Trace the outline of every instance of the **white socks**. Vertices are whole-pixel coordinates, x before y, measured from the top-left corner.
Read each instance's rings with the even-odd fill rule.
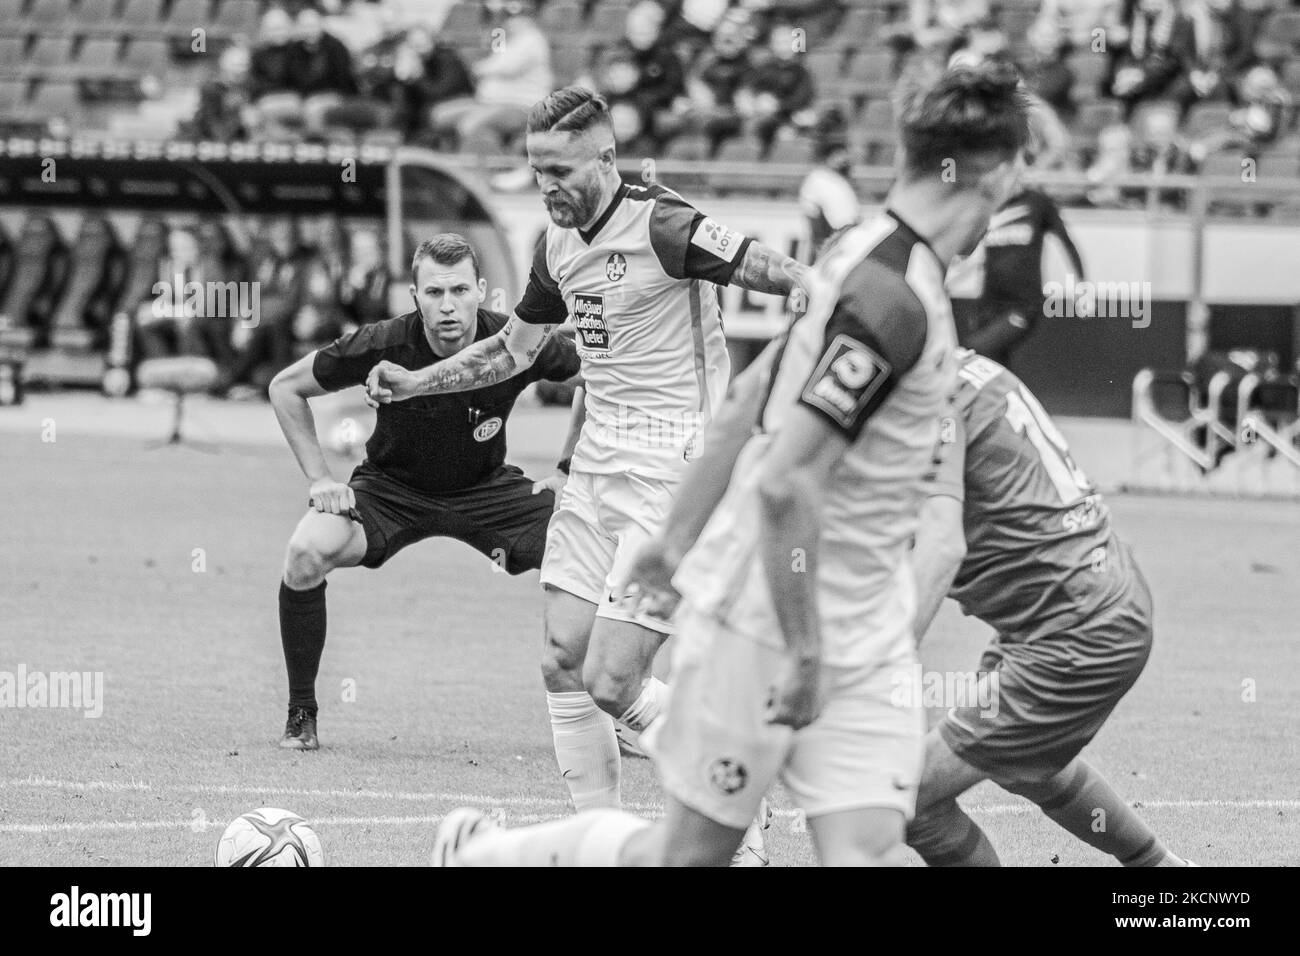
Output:
[[[457,865],[469,867],[521,866],[526,867],[617,867],[624,848],[632,837],[649,826],[650,822],[617,809],[596,809],[557,821],[512,829],[487,829],[473,836],[457,854]]]
[[[599,709],[589,694],[584,691],[546,694],[552,726],[555,750],[561,774],[568,786],[575,809],[579,812],[596,808],[617,808],[621,805],[620,788],[620,757],[612,718]]]
[[[641,691],[636,700],[619,719],[620,722],[639,734],[643,732],[659,715],[666,700],[667,685],[656,678],[650,677],[643,683]]]

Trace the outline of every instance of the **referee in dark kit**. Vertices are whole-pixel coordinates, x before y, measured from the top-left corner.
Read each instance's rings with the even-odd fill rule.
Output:
[[[336,567],[378,567],[407,545],[433,536],[450,537],[468,544],[512,574],[540,567],[556,490],[563,485],[562,473],[536,482],[506,462],[505,423],[520,392],[535,380],[565,381],[579,374],[580,363],[571,339],[554,336],[528,371],[487,387],[380,406],[365,458],[345,483],[331,476],[317,438],[309,398],[363,383],[376,363],[385,359],[412,370],[425,367],[501,330],[508,317],[482,308],[487,289],[475,251],[462,236],[446,232],[426,240],[416,250],[412,263],[413,312],[362,327],[280,371],[269,387],[270,399],[284,434],[310,484],[310,506],[289,541],[279,593],[280,628],[289,681],[288,719],[280,747],[299,750],[318,749],[315,683],[326,637],[326,575]],[[563,457],[577,438],[571,428]]]

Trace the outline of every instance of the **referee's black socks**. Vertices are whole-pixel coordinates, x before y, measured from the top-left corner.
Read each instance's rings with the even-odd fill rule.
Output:
[[[315,685],[326,637],[326,580],[313,588],[302,590],[292,590],[281,580],[279,592],[279,614],[282,643],[288,675],[290,707],[301,706],[309,709],[313,716],[317,711]]]

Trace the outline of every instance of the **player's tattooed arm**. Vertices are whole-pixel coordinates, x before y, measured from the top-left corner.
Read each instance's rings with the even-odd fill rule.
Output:
[[[917,613],[914,625],[914,639],[919,644],[946,596],[965,556],[966,548],[961,502],[950,495],[936,494],[926,498],[920,513],[912,560],[918,596]]]
[[[424,395],[471,390],[495,384],[522,372],[533,364],[557,326],[553,325],[530,325],[512,315],[500,332],[467,347],[450,357],[420,370],[410,371],[388,362],[382,362],[372,369],[367,381],[367,401],[372,404],[381,404]]]
[[[742,262],[732,277],[732,283],[751,291],[788,296],[798,288],[807,292],[807,277],[809,267],[788,256],[783,255],[758,242],[752,242],[747,248]]]

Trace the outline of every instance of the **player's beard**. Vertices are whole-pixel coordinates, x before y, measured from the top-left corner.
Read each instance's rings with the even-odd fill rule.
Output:
[[[553,222],[563,228],[578,228],[595,216],[594,200],[586,196],[581,196],[575,199],[563,194],[552,196],[543,196],[544,203]]]

